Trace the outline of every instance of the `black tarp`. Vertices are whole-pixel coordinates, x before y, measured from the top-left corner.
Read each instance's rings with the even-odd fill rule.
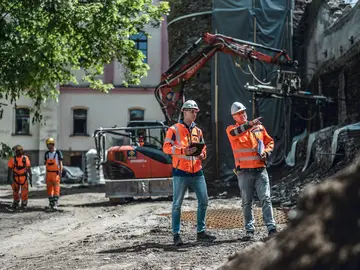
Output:
[[[247,0],[243,1],[233,0],[213,0],[213,33],[217,33],[279,49],[291,49],[291,18],[293,5],[292,0]],[[234,65],[234,57],[220,52],[212,63],[212,105],[213,124],[213,151],[217,170],[217,177],[222,180],[227,181],[233,178],[234,159],[226,133],[226,127],[234,122],[230,114],[231,105],[235,100],[243,103],[247,108],[248,119],[252,119],[252,94],[244,89],[244,85],[248,82],[252,85],[253,81],[252,76],[244,73]],[[288,117],[289,113],[284,113],[283,100],[277,99],[260,98],[258,101],[259,115],[263,117],[262,121],[269,133],[275,140],[275,150],[269,162],[275,164],[286,155],[284,141],[284,114]],[[279,68],[265,63],[268,73]],[[261,78],[260,66],[256,66],[256,76]],[[275,53],[258,49],[258,50],[271,56]]]

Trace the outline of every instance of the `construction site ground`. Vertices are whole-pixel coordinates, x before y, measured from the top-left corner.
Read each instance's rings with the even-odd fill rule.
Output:
[[[200,243],[196,241],[195,213],[197,202],[194,195],[190,193],[190,197],[184,200],[183,207],[182,235],[185,245],[181,247],[174,247],[172,243],[170,214],[171,210],[171,200],[167,198],[142,198],[122,205],[111,205],[104,194],[104,186],[62,186],[62,195],[58,212],[48,212],[44,210],[48,203],[45,187],[33,187],[30,192],[29,207],[26,211],[13,212],[9,209],[12,199],[10,186],[0,186],[0,269],[28,269],[97,269],[214,269],[225,262],[230,255],[254,243],[239,240],[244,234],[241,212],[241,201],[239,197],[225,198],[210,198],[208,210],[208,221],[209,231],[217,236],[217,240],[212,243]],[[267,236],[267,232],[262,223],[261,209],[255,208],[257,226],[256,241],[262,241]],[[286,226],[286,216],[282,210],[274,209],[280,230]]]

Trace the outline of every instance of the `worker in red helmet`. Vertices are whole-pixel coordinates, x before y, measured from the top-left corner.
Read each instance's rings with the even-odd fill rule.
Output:
[[[231,107],[231,114],[236,123],[227,127],[226,132],[232,148],[235,162],[235,170],[238,180],[238,184],[241,191],[242,205],[245,222],[246,236],[242,239],[248,241],[254,239],[255,226],[254,225],[254,218],[252,210],[252,206],[254,191],[256,191],[262,205],[263,218],[268,230],[269,237],[275,235],[277,231],[275,221],[273,215],[273,211],[270,194],[270,186],[268,174],[266,168],[266,160],[270,155],[274,148],[274,140],[268,134],[265,128],[261,123],[259,118],[249,121],[247,120],[246,108],[241,102],[234,102]]]
[[[13,192],[13,202],[12,206],[15,210],[19,208],[20,200],[21,198],[21,208],[26,208],[28,204],[28,191],[29,181],[32,187],[32,180],[31,165],[30,160],[27,156],[23,154],[23,147],[20,145],[16,145],[13,149],[15,153],[14,157],[10,158],[8,162],[8,176],[7,178],[8,184],[11,184]],[[11,173],[13,177],[11,181]]]

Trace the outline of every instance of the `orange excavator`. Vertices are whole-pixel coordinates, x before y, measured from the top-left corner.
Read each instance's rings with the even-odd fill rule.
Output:
[[[132,121],[125,127],[98,128],[93,135],[97,153],[97,164],[98,168],[102,166],[103,173],[105,180],[105,192],[110,201],[114,203],[119,203],[138,197],[161,196],[172,196],[172,162],[171,157],[162,151],[162,147],[164,140],[166,131],[168,127],[161,121]]]

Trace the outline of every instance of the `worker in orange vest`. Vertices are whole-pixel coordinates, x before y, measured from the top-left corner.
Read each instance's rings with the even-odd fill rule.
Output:
[[[15,153],[15,156],[9,159],[8,164],[8,183],[11,184],[13,192],[13,203],[12,207],[15,209],[18,209],[20,202],[20,197],[19,192],[21,195],[21,208],[26,208],[28,203],[28,197],[29,181],[32,187],[32,181],[31,164],[29,158],[23,154],[23,147],[20,145],[16,145],[13,149]],[[14,176],[11,182],[11,174]]]
[[[262,205],[263,218],[268,230],[269,237],[275,235],[277,231],[276,224],[273,215],[273,211],[270,194],[270,186],[268,174],[266,168],[266,161],[274,149],[274,140],[268,134],[265,128],[261,123],[259,118],[249,121],[247,119],[246,108],[241,102],[234,102],[231,107],[231,114],[236,123],[227,127],[226,132],[231,145],[235,162],[235,170],[238,180],[238,184],[241,191],[242,205],[245,222],[246,235],[242,240],[253,240],[255,230],[252,206],[254,191],[256,191]]]
[[[145,136],[146,138],[145,134],[145,130],[139,130],[138,133],[138,140],[139,144],[141,147],[144,146],[145,142]]]
[[[196,126],[195,121],[199,108],[195,101],[189,100],[182,105],[183,118],[184,119],[170,127],[167,131],[163,146],[164,153],[172,155],[173,174],[173,192],[172,215],[172,229],[174,244],[176,246],[182,245],[183,242],[180,236],[180,225],[181,207],[185,193],[189,187],[195,191],[198,202],[197,221],[197,241],[214,241],[216,237],[206,232],[206,214],[208,202],[208,196],[206,183],[202,168],[202,162],[206,157],[206,148],[205,143],[201,151],[192,143],[204,143],[203,133],[201,129]]]
[[[46,179],[47,191],[49,202],[49,208],[57,210],[60,194],[60,179],[62,174],[63,168],[63,153],[59,150],[55,149],[55,140],[52,138],[47,138],[46,143],[48,149],[45,153],[44,159],[46,168]]]

